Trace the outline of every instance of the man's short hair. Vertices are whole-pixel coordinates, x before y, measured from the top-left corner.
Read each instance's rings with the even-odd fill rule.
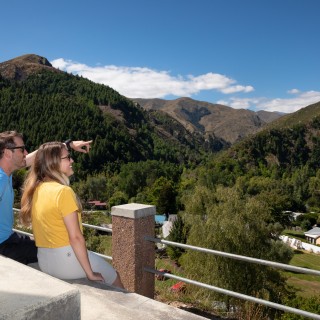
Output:
[[[23,135],[22,134],[17,132],[18,131],[6,131],[1,133],[0,134],[0,159],[2,158],[5,147],[6,148],[14,147],[15,145],[14,138],[17,137],[23,139]]]

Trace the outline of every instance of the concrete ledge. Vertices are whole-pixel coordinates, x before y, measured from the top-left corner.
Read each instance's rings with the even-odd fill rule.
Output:
[[[0,320],[72,320],[95,320],[99,319],[108,320],[134,320],[138,319],[157,320],[200,320],[205,318],[183,310],[173,307],[138,294],[129,292],[97,282],[90,281],[86,279],[82,279],[63,281],[50,276],[37,270],[39,264],[33,264],[26,266],[7,258],[0,256]]]
[[[81,293],[81,320],[95,320],[99,319],[108,320],[135,320],[139,319],[152,320],[204,320],[205,318],[186,311],[181,309],[176,308],[135,293],[130,293],[126,291],[122,290],[96,282],[92,282],[86,279],[80,279],[76,280],[68,280],[68,282],[73,284]]]
[[[165,304],[135,293],[131,293],[125,290],[106,285],[99,282],[94,282],[84,278],[83,279],[69,280],[65,281],[81,292],[81,320],[95,320],[99,319],[108,320],[134,320],[138,319],[155,320],[204,320],[206,318],[172,306]],[[32,264],[28,266],[35,268],[38,268],[38,264]]]
[[[81,314],[80,299],[80,293],[77,288],[65,282],[50,276],[39,271],[19,263],[6,257],[0,256],[0,319],[20,320],[24,319],[51,320],[58,320],[67,319],[76,320],[80,319]]]

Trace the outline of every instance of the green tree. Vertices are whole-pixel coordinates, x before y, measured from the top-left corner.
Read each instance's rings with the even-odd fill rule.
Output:
[[[296,220],[296,225],[299,225],[302,229],[306,231],[309,230],[317,223],[318,219],[318,214],[316,213],[306,213],[308,214],[299,215]]]
[[[270,208],[266,207],[264,203],[254,198],[245,198],[234,188],[218,187],[215,193],[215,201],[208,206],[203,200],[203,196],[209,195],[209,191],[195,194],[185,203],[186,212],[193,212],[190,225],[190,231],[187,243],[193,245],[236,254],[277,261],[288,262],[292,255],[291,250],[279,241],[272,240],[272,234],[273,230],[268,223],[271,217]],[[193,251],[189,251],[179,260],[193,279],[226,289],[261,298],[269,299],[275,302],[280,302],[286,293],[285,286],[285,280],[278,271],[268,267],[212,255],[205,254]],[[199,294],[209,296],[213,299],[223,299],[229,306],[236,303],[235,299],[212,292],[208,293],[199,288]],[[195,211],[195,203],[202,203],[205,214],[201,213],[201,206]],[[277,250],[274,249],[276,243]],[[195,214],[199,217],[194,218]]]
[[[169,214],[177,214],[176,197],[177,194],[172,181],[165,178],[166,177],[161,177],[156,180],[151,189],[151,193],[152,201],[156,206],[158,214],[165,214],[168,220]]]
[[[83,202],[87,202],[89,200],[99,200],[103,201],[107,199],[106,193],[107,179],[106,177],[103,173],[95,175],[91,176],[91,175],[87,176],[87,177],[85,181],[78,182],[73,184],[73,187],[78,196],[80,197]]]
[[[320,315],[320,297],[318,296],[314,296],[305,298],[300,296],[293,299],[286,301],[286,305],[287,305],[294,308],[306,311]],[[305,317],[291,313],[285,313],[281,316],[281,320],[303,320],[306,318]]]
[[[120,191],[116,191],[109,199],[109,203],[110,209],[113,206],[124,204],[128,203],[128,197],[124,192]]]
[[[309,178],[309,191],[310,197],[307,202],[307,204],[310,209],[316,211],[314,210],[320,211],[320,170],[317,170],[316,175]]]

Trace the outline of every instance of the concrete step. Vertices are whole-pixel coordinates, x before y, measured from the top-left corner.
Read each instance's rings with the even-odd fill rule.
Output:
[[[81,318],[80,296],[80,292],[75,286],[55,278],[5,257],[0,256],[0,319],[13,320],[31,319],[44,320],[57,320],[68,319],[77,320]]]

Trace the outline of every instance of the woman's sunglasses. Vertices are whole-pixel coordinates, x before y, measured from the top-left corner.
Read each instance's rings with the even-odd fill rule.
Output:
[[[70,161],[72,157],[71,156],[69,153],[67,156],[60,158],[63,159],[68,159]]]

